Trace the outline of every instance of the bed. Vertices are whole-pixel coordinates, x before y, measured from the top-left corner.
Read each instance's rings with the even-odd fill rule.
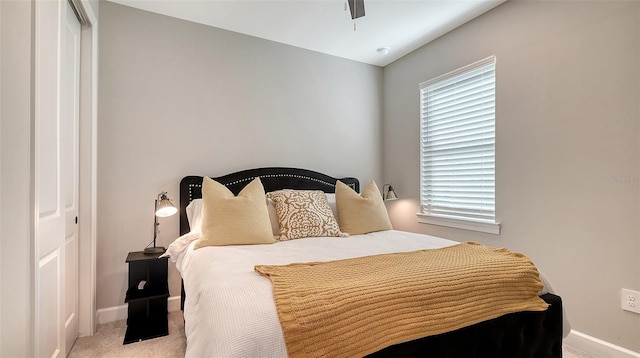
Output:
[[[192,250],[199,233],[190,230],[187,208],[191,202],[202,197],[202,176],[187,176],[182,179],[180,186],[180,237],[167,249],[183,278],[181,307],[184,311],[187,342],[187,356],[234,357],[273,357],[288,356],[271,293],[271,281],[253,271],[253,266],[262,264],[285,265],[290,263],[346,259],[359,256],[451,247],[459,243],[434,237],[391,230],[363,235],[354,235],[347,238],[307,238],[282,242],[271,245],[242,245],[222,246],[209,250]],[[514,312],[448,332],[391,344],[369,355],[377,357],[562,357],[563,324],[566,332],[561,299],[547,287],[538,294],[548,305],[547,310]],[[337,179],[357,192],[361,188],[357,178],[335,178],[315,171],[293,168],[261,168],[247,170],[212,178],[236,194],[255,178],[260,178],[266,192],[283,189],[320,190],[326,193],[334,193]]]

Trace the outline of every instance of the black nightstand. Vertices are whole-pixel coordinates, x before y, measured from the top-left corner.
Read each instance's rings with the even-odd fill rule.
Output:
[[[129,252],[126,261],[129,265],[129,272],[128,289],[126,294],[125,303],[128,303],[128,311],[127,328],[123,344],[126,344],[152,338],[168,335],[168,318],[167,301],[169,294],[167,277],[168,271],[168,258],[158,258],[163,253],[146,254],[142,252]]]

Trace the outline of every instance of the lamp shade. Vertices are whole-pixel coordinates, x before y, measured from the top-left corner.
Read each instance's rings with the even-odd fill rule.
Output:
[[[167,217],[175,214],[178,210],[175,206],[171,201],[171,200],[167,198],[166,194],[161,194],[160,200],[158,201],[156,209],[155,215],[159,217]]]
[[[394,200],[398,199],[398,198],[393,188],[390,184],[386,184],[388,185],[388,189],[384,197],[384,200]]]

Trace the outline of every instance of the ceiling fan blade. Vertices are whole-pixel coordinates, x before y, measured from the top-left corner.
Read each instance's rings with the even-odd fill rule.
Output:
[[[365,16],[364,1],[365,0],[348,0],[348,2],[352,19],[360,18],[361,17]]]

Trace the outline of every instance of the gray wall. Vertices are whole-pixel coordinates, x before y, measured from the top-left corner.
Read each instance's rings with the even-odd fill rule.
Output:
[[[97,278],[97,308],[122,305],[127,285],[127,267],[124,261],[128,252],[142,250],[152,238],[153,202],[159,191],[166,190],[177,205],[179,200],[178,183],[183,176],[193,174],[216,176],[243,169],[265,166],[287,166],[308,168],[335,176],[357,176],[364,182],[379,178],[381,173],[380,133],[382,113],[382,69],[309,51],[142,11],[108,2],[100,2],[99,77]],[[178,236],[178,215],[168,218],[161,218],[159,244],[166,247]],[[170,292],[179,296],[179,277],[170,263]]]
[[[26,357],[32,355],[31,333],[33,328],[31,311],[32,299],[32,255],[31,244],[32,240],[31,167],[31,122],[32,118],[31,101],[31,76],[32,54],[31,48],[32,24],[32,3],[27,1],[0,1],[0,40],[1,44],[0,67],[1,86],[0,91],[0,161],[1,165],[0,182],[0,199],[0,279],[1,285],[0,304],[0,357]]]
[[[396,228],[460,240],[473,240],[522,252],[530,256],[563,298],[574,329],[635,351],[640,351],[640,316],[620,310],[620,288],[640,289],[640,230],[639,226],[640,146],[639,130],[640,70],[640,2],[515,1],[511,0],[384,68],[384,107],[383,178],[392,182],[402,199],[389,208]],[[494,54],[497,58],[497,142],[497,218],[502,224],[502,233],[498,236],[416,223],[415,213],[419,211],[419,95],[418,83]]]

